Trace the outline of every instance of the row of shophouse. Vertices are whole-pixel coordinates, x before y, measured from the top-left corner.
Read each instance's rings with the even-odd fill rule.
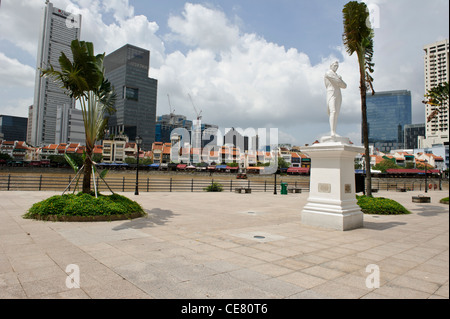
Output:
[[[229,165],[248,168],[267,165],[272,162],[275,157],[282,157],[292,171],[311,168],[311,159],[298,148],[279,147],[271,151],[250,151],[242,152],[232,145],[220,146],[213,149],[187,148],[177,148],[170,143],[154,142],[150,151],[139,150],[139,158],[141,162],[161,167],[165,167],[174,162],[185,166],[214,165],[220,165],[233,163],[238,165]],[[77,154],[83,154],[85,146],[76,143],[68,144],[64,143],[58,144],[53,144],[38,148],[31,147],[23,141],[0,141],[0,153],[8,154],[18,166],[49,161],[52,155]],[[137,159],[138,146],[126,138],[119,138],[112,140],[104,140],[102,145],[96,145],[94,152],[103,164],[127,164],[127,158]],[[427,164],[432,168],[442,171],[447,169],[443,157],[428,153],[421,153],[396,152],[388,154],[379,153],[371,155],[371,167],[388,158],[392,160],[398,165],[404,167],[415,167],[419,164]],[[359,154],[355,159],[355,166],[364,167],[364,154]]]

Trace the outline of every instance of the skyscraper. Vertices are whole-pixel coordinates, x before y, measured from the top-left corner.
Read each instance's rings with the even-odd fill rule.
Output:
[[[377,150],[384,152],[388,152],[392,149],[403,148],[404,125],[411,124],[412,118],[411,91],[402,90],[400,91],[393,91],[379,92],[374,95],[367,95],[367,119],[369,127],[369,144],[373,145]]]
[[[115,51],[105,57],[104,64],[106,78],[110,81],[114,88],[117,96],[116,105],[116,113],[110,117],[108,125],[110,134],[118,135],[122,133],[128,136],[130,142],[135,140],[138,135],[143,138],[143,149],[150,150],[155,139],[156,112],[157,102],[157,90],[158,80],[149,78],[150,58],[150,51],[134,46],[128,44]]]
[[[42,21],[42,26],[39,41],[37,59],[37,65],[34,100],[32,118],[29,122],[32,127],[28,129],[31,133],[28,143],[35,146],[40,146],[55,143],[56,120],[57,108],[59,106],[66,105],[73,106],[75,101],[66,95],[63,89],[50,78],[44,78],[40,76],[40,69],[45,69],[52,65],[56,70],[60,70],[58,59],[63,51],[71,60],[72,58],[70,47],[72,41],[80,37],[81,16],[72,14],[63,10],[53,7],[52,3],[47,0]]]
[[[404,126],[404,148],[407,149],[417,149],[419,145],[418,141],[418,137],[420,136],[424,136],[425,134],[425,125],[426,124],[423,123],[419,124],[408,124]]]
[[[440,41],[424,46],[424,50],[425,54],[424,59],[425,83],[425,92],[445,82],[449,82],[449,41],[447,38],[446,40]],[[423,141],[423,147],[431,147],[434,145],[439,145],[449,141],[449,118],[448,103],[447,108],[436,116],[431,122],[427,122],[427,119],[431,113],[435,110],[435,106],[427,105],[425,118],[426,124],[426,137]]]

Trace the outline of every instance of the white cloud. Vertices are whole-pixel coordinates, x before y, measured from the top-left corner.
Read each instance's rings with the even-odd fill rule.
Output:
[[[27,65],[21,64],[17,59],[9,58],[0,51],[0,86],[4,88],[21,87],[34,87],[35,69]]]
[[[231,46],[238,40],[239,34],[238,28],[230,23],[224,13],[218,10],[211,9],[199,4],[186,3],[182,17],[176,16],[171,16],[168,21],[168,25],[176,35],[169,38],[180,41],[187,45],[204,49],[219,50],[225,50]]]
[[[41,22],[41,17],[43,13],[43,2],[39,1],[19,0],[3,0],[0,7],[0,40],[7,40],[13,43],[33,56],[35,56],[37,52],[37,39],[38,39]]]
[[[160,29],[157,23],[148,20],[146,16],[140,15],[134,16],[134,8],[128,4],[128,0],[106,0],[102,1],[80,1],[80,6],[73,4],[67,6],[66,10],[73,13],[82,15],[81,32],[81,38],[85,41],[89,41],[94,43],[96,52],[105,52],[108,54],[126,44],[130,44],[144,48],[151,51],[151,62],[153,66],[158,67],[163,63],[165,47],[163,41],[155,33]],[[104,23],[104,17],[106,13],[112,13],[115,21],[109,24]]]
[[[29,111],[28,107],[33,104],[33,97],[29,97],[27,98],[14,98],[3,101],[2,100],[3,104],[0,110],[0,114],[15,116],[22,117],[28,117],[28,111]]]
[[[112,12],[114,17],[117,21],[123,21],[132,18],[134,15],[134,9],[133,7],[129,5],[129,1],[127,0],[104,0],[103,3],[103,8],[104,8],[106,12]]]

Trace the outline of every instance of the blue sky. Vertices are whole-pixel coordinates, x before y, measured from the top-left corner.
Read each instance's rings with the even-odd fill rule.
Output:
[[[329,132],[323,76],[335,59],[342,65],[338,71],[349,86],[343,93],[344,100],[338,127],[338,134],[350,137],[355,144],[360,144],[360,119],[359,76],[356,58],[347,56],[342,43],[342,7],[349,1],[333,0],[207,0],[197,1],[167,0],[53,0],[55,7],[82,14],[81,40],[94,42],[96,51],[109,53],[128,43],[151,50],[151,68],[149,76],[158,79],[158,115],[169,113],[168,94],[176,111],[192,119],[195,115],[188,94],[192,96],[198,108],[202,109],[204,122],[219,125],[223,131],[227,128],[279,128],[279,142],[297,145],[309,144]],[[413,123],[423,123],[425,119],[422,101],[424,93],[423,46],[449,37],[449,0],[367,0],[368,4],[377,9],[381,24],[375,30],[375,91],[408,90],[412,91]],[[45,0],[2,0],[0,8],[0,114],[27,116],[28,106],[33,103],[36,56],[41,15]]]
[[[234,22],[238,23],[243,32],[256,33],[264,37],[267,41],[276,43],[287,48],[300,48],[310,56],[312,63],[320,62],[321,58],[329,55],[333,47],[341,45],[342,31],[342,18],[340,12],[347,1],[343,0],[323,1],[275,0],[228,0],[224,1],[217,0],[213,1],[190,1],[194,3],[198,3],[221,10]],[[164,1],[154,0],[152,1],[132,1],[136,14],[143,14],[158,21],[167,21],[170,15],[175,15],[181,13],[186,2],[182,0],[176,0]],[[161,34],[169,32],[167,23],[160,23]]]

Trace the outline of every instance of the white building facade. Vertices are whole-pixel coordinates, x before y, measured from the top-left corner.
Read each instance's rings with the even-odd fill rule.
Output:
[[[59,84],[54,82],[52,78],[42,77],[40,69],[47,69],[52,65],[56,70],[60,70],[59,59],[61,52],[65,53],[69,59],[72,59],[70,46],[72,41],[80,38],[81,15],[76,15],[54,7],[52,3],[47,1],[44,10],[42,25],[38,46],[37,63],[34,100],[32,118],[29,122],[31,126],[29,129],[30,133],[28,143],[37,146],[41,146],[55,143],[57,107],[64,105],[74,106],[74,101],[61,89]]]
[[[425,92],[445,82],[449,82],[449,39],[441,41],[424,46],[424,50],[425,54],[424,58],[425,84]],[[435,145],[441,145],[449,141],[449,118],[448,103],[446,108],[444,108],[444,111],[439,113],[432,121],[427,122],[427,120],[430,115],[435,109],[435,107],[430,105],[426,105],[426,114],[425,118],[426,126],[426,133],[425,138],[419,138],[419,148],[429,148]]]

